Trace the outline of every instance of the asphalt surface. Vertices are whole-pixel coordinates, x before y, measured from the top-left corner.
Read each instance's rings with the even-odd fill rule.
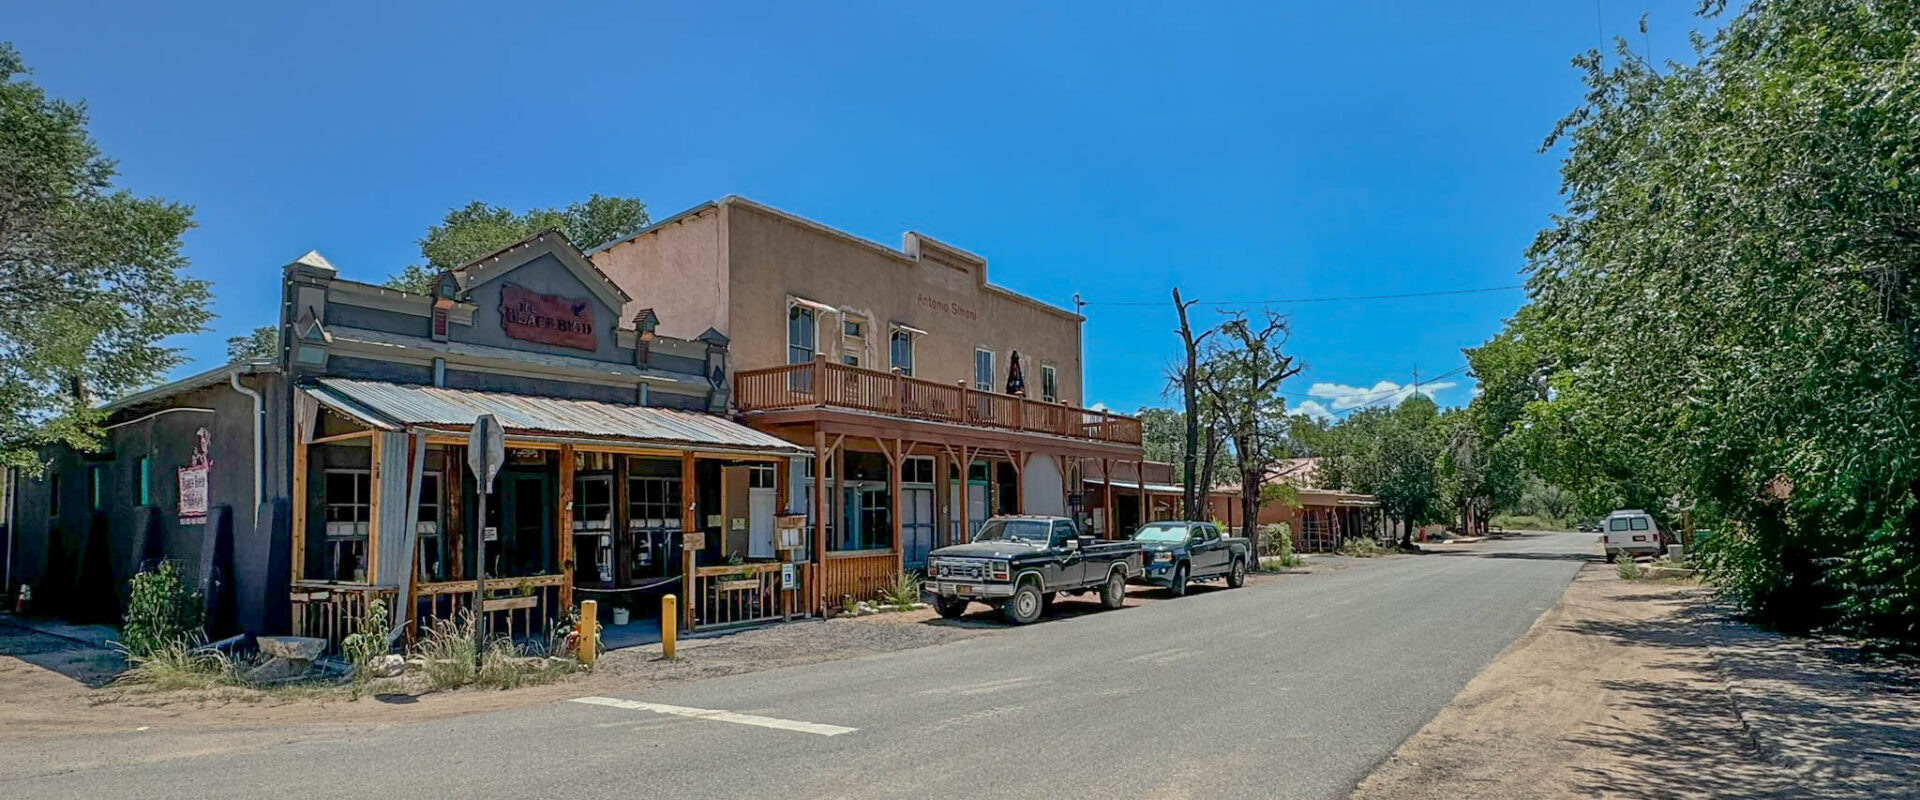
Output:
[[[142,765],[0,777],[0,796],[25,798],[322,797],[434,798],[472,797],[871,798],[1163,797],[1339,798],[1423,724],[1557,599],[1594,546],[1593,534],[1534,534],[1472,546],[1471,552],[1370,560],[1348,568],[1108,612],[1079,615],[936,647],[702,681],[612,697],[617,704],[560,703],[383,730],[350,738]],[[698,710],[732,712],[718,720]]]

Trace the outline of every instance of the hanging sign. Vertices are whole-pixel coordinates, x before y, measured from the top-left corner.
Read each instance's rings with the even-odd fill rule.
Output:
[[[499,310],[502,328],[508,337],[547,344],[591,351],[598,348],[589,300],[540,294],[513,284],[503,284]]]
[[[178,515],[180,524],[203,524],[207,521],[209,505],[210,455],[210,435],[205,427],[197,430],[197,444],[188,466],[178,468],[177,473],[179,506]]]
[[[781,566],[781,588],[786,589],[792,589],[796,588],[794,563],[783,563]]]

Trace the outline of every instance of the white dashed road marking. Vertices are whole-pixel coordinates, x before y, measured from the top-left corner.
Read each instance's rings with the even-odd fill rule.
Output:
[[[833,736],[858,731],[856,728],[782,719],[717,710],[686,707],[594,696],[571,699],[572,702],[725,722],[828,736]]]

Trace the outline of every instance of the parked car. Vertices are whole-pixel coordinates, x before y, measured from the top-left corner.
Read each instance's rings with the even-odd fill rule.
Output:
[[[1142,573],[1141,546],[1131,541],[1108,542],[1081,535],[1071,519],[1046,516],[997,516],[986,521],[970,543],[934,549],[928,556],[926,591],[934,595],[937,612],[948,619],[961,617],[970,602],[979,601],[999,609],[1015,625],[1036,621],[1060,594],[1097,593],[1104,607],[1117,608],[1124,604],[1126,582]]]
[[[1585,521],[1576,523],[1575,530],[1578,532],[1595,532],[1595,526]]]
[[[1154,522],[1142,527],[1133,537],[1142,547],[1143,573],[1138,582],[1165,587],[1176,596],[1185,595],[1190,581],[1224,579],[1231,589],[1244,585],[1246,574],[1251,565],[1251,543],[1244,537],[1222,535],[1215,524],[1204,522]]]
[[[1656,555],[1664,551],[1665,535],[1655,520],[1645,510],[1616,510],[1602,521],[1604,551],[1607,559],[1612,560],[1622,553],[1638,555]]]

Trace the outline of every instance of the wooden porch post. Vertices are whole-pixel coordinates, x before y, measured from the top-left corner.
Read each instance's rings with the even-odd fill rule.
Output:
[[[960,497],[954,501],[959,510],[959,529],[957,533],[957,541],[966,541],[970,539],[970,530],[971,466],[974,454],[970,452],[968,447],[962,445],[960,449],[959,481]]]
[[[704,542],[704,531],[698,526],[697,503],[698,492],[694,453],[682,453],[682,505],[683,563],[682,596],[679,604],[682,616],[682,630],[690,630],[693,626],[697,598],[693,595],[696,588],[695,576],[697,549],[685,545],[695,538],[694,534],[701,534],[698,538]]]
[[[305,557],[309,470],[308,463],[310,446],[301,431],[296,430],[293,454],[291,512],[291,549],[290,580],[296,582],[303,578]]]
[[[574,488],[576,463],[574,445],[562,444],[559,451],[559,484],[557,517],[558,523],[556,549],[556,555],[563,578],[560,588],[560,606],[563,613],[572,611],[573,588],[575,569],[573,548]]]
[[[816,577],[813,587],[814,609],[824,613],[825,605],[824,587],[826,566],[826,528],[825,473],[827,454],[824,431],[816,427],[814,434],[814,456],[810,506],[814,520],[813,542],[810,551]]]
[[[383,479],[382,461],[384,436],[377,433],[369,439],[370,451],[368,526],[367,557],[365,566],[366,580],[371,583],[379,578],[379,557],[381,532],[379,522],[382,514],[383,500],[381,486]]]
[[[892,453],[885,453],[890,460],[889,479],[889,512],[892,542],[896,564],[896,572],[904,572],[903,512],[902,493],[901,489],[904,452],[902,441],[896,438],[893,443]]]
[[[1112,469],[1112,459],[1102,458],[1101,461],[1104,480],[1103,487],[1103,523],[1102,530],[1103,538],[1110,539],[1116,539],[1118,528],[1115,518],[1115,509],[1113,495],[1113,483],[1115,479]]]
[[[468,578],[465,568],[464,482],[467,471],[465,464],[464,446],[446,446],[444,450],[448,467],[443,474],[446,516],[446,530],[442,532],[442,540],[447,548],[448,567],[445,580],[458,580]]]
[[[1016,514],[1024,514],[1028,512],[1024,487],[1025,452],[1009,449],[1006,452],[1009,462],[1016,472],[1016,479],[1014,483],[1015,505]]]

